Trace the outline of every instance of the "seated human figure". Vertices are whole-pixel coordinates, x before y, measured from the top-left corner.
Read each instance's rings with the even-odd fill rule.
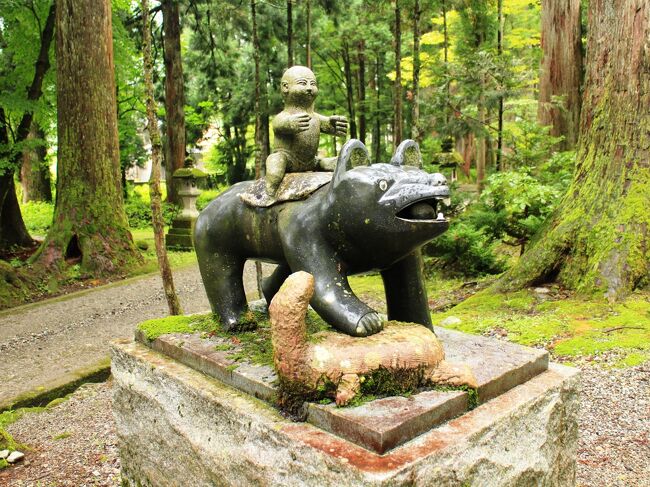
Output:
[[[285,174],[289,172],[333,171],[336,165],[336,158],[317,158],[320,133],[338,136],[346,136],[348,127],[347,119],[342,116],[324,116],[314,111],[314,102],[318,93],[317,81],[314,74],[309,68],[302,66],[293,66],[284,72],[281,82],[281,89],[285,104],[284,110],[275,117],[272,124],[275,137],[273,151],[266,160],[266,170],[265,185],[267,193],[271,196],[275,194]]]

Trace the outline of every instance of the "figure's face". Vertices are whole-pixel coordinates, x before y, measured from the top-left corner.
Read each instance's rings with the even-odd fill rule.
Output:
[[[312,71],[307,68],[295,66],[285,72],[282,81],[282,90],[288,103],[306,107],[311,105],[314,101],[318,93],[318,88],[316,78]]]

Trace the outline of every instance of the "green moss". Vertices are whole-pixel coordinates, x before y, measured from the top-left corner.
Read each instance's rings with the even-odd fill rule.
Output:
[[[192,177],[197,178],[203,178],[207,177],[207,174],[201,170],[197,168],[192,167],[190,168],[181,168],[174,171],[173,177],[186,178]]]
[[[145,335],[148,340],[153,340],[162,335],[174,333],[192,333],[202,331],[208,332],[216,330],[218,326],[214,321],[211,315],[174,316],[170,316],[163,318],[150,320],[140,323],[137,328]]]
[[[52,439],[56,441],[64,439],[69,437],[73,434],[71,433],[66,431],[66,432],[61,433],[52,437]]]
[[[486,291],[478,294],[446,312],[433,315],[434,324],[439,324],[446,318],[452,316],[462,319],[460,323],[447,326],[468,333],[481,334],[498,333],[517,343],[530,346],[543,346],[549,349],[554,355],[565,359],[596,355],[606,352],[614,352],[621,357],[618,365],[625,366],[639,363],[650,348],[650,292],[635,292],[623,302],[611,304],[603,298],[587,298],[583,296],[566,297],[563,293],[556,297],[552,295],[540,296],[530,290],[502,294]]]

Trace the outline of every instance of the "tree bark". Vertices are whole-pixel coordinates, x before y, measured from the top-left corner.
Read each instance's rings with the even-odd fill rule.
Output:
[[[344,64],[344,72],[346,88],[346,97],[348,112],[348,116],[350,128],[350,136],[353,140],[357,138],[357,132],[355,108],[353,82],[350,51],[347,41],[343,41],[343,47],[341,52]]]
[[[148,131],[150,136],[152,151],[152,170],[149,184],[153,226],[157,257],[166,298],[170,315],[178,315],[182,314],[180,303],[174,287],[173,276],[167,255],[164,237],[164,224],[161,206],[160,174],[162,155],[161,135],[158,126],[152,76],[153,70],[153,61],[151,51],[151,41],[148,0],[142,0],[144,81]]]
[[[395,69],[396,73],[394,84],[394,108],[393,139],[394,151],[398,147],[402,140],[403,134],[402,93],[401,74],[401,12],[399,0],[395,0],[394,36]]]
[[[82,270],[91,275],[111,274],[118,273],[141,258],[133,243],[123,206],[120,178],[119,150],[111,20],[111,1],[77,2],[73,0],[58,0],[56,12],[58,168],[57,193],[53,224],[45,241],[35,256],[38,263],[48,267],[61,266],[65,258],[80,261]]]
[[[311,43],[311,0],[306,0],[306,60],[306,64],[309,69],[312,69]]]
[[[504,110],[504,95],[499,95],[498,112],[498,129],[497,140],[496,167],[497,171],[502,171],[503,134]],[[497,41],[497,53],[500,58],[503,54],[504,23],[503,8],[503,0],[498,0],[497,5],[498,30]]]
[[[292,4],[292,0],[287,0],[286,4],[287,6],[287,66],[288,68],[294,65],[293,39],[293,25]]]
[[[359,117],[358,115],[359,124],[358,128],[360,141],[365,144],[366,140],[366,130],[367,132],[366,123],[367,123],[366,116],[366,82],[365,69],[366,71],[365,62],[365,41],[361,40],[358,44],[358,92],[358,107]]]
[[[372,140],[374,156],[374,163],[380,163],[382,154],[381,143],[381,123],[382,125],[381,116],[381,80],[382,73],[381,62],[381,53],[377,53],[375,61],[375,118],[372,136]]]
[[[420,22],[421,12],[419,0],[415,0],[413,14],[413,85],[412,108],[412,129],[413,139],[420,143],[422,140],[422,134],[420,130],[419,89],[419,80],[421,67],[420,52]]]
[[[255,141],[257,152],[255,163],[255,179],[259,179],[263,174],[263,166],[268,156],[266,152],[267,142],[265,139],[265,133],[262,108],[262,98],[263,94],[260,70],[260,45],[257,26],[256,5],[256,0],[251,0],[250,4],[251,12],[254,64],[255,108]],[[263,298],[262,283],[262,267],[260,261],[255,261],[256,273],[256,278],[259,298]]]
[[[162,0],[164,43],[166,131],[169,159],[167,163],[166,179],[167,183],[167,201],[180,204],[174,185],[173,172],[178,169],[184,167],[186,152],[186,132],[184,110],[185,101],[183,72],[181,54],[181,35],[178,0]]]
[[[46,162],[47,149],[44,143],[45,134],[41,127],[35,122],[33,122],[28,136],[28,140],[41,140],[38,146],[24,150],[22,156],[21,177],[23,196],[23,203],[30,201],[39,201],[52,202],[51,180],[49,167]]]
[[[541,10],[541,42],[543,54],[540,71],[538,120],[541,125],[550,125],[552,136],[564,136],[564,140],[559,145],[559,150],[572,150],[577,142],[579,130],[581,102],[582,58],[581,0],[543,0]],[[553,99],[558,97],[562,99],[560,106]]]
[[[650,0],[620,0],[614,9],[611,0],[591,0],[589,6],[589,27],[586,78],[577,155],[577,166],[572,184],[543,231],[535,240],[518,264],[500,280],[497,289],[511,289],[556,280],[566,286],[586,293],[603,292],[611,299],[621,297],[635,289],[650,283],[650,133]]]

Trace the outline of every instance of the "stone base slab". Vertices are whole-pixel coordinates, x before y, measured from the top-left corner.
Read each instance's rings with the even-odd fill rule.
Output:
[[[272,485],[283,486],[405,486],[410,485],[551,486],[574,485],[577,438],[577,370],[552,364],[549,369],[455,419],[449,421],[382,455],[368,450],[308,423],[294,423],[282,417],[279,412],[264,402],[137,343],[121,340],[113,345],[114,409],[125,485],[158,486]]]
[[[422,392],[409,398],[393,397],[375,400],[358,407],[337,408],[334,404],[308,404],[307,421],[321,428],[378,453],[384,453],[392,448],[409,440],[441,423],[466,412],[469,406],[469,397],[465,391],[437,391]],[[535,349],[484,337],[471,335],[436,327],[436,334],[443,342],[447,360],[467,363],[475,373],[478,383],[478,398],[481,403],[489,400],[547,370],[548,366],[548,353],[544,350]],[[232,354],[241,350],[229,340],[218,336],[208,337],[200,333],[163,335],[150,342],[141,332],[136,332],[136,339],[147,346],[244,392],[273,403],[277,392],[276,375],[271,367],[231,359]],[[229,345],[229,350],[223,350],[224,343]]]

